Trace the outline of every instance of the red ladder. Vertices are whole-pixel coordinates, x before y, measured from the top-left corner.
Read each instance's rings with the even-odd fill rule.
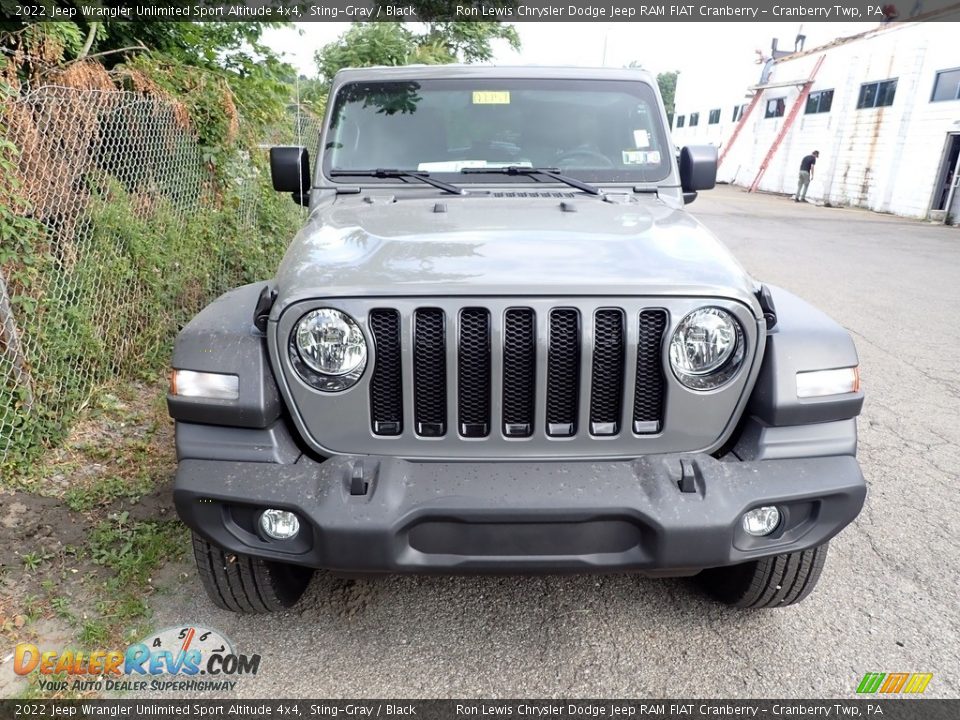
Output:
[[[808,80],[803,83],[801,90],[783,123],[780,130],[762,162],[755,178],[749,189],[751,193],[756,190],[771,161],[780,145],[788,132],[800,110],[805,104],[818,71],[823,63],[825,56],[821,55],[815,64]],[[758,97],[763,92],[758,90]]]
[[[763,94],[762,90],[756,90],[750,102],[740,117],[738,122],[730,137],[724,145],[718,160],[718,168],[722,163],[743,128],[746,124],[748,118]]]

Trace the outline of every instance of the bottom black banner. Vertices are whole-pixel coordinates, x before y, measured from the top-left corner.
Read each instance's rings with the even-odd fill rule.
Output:
[[[26,719],[153,718],[260,720],[264,718],[332,718],[343,720],[418,718],[424,720],[455,720],[459,718],[519,718],[525,720],[581,720],[634,718],[693,720],[727,718],[872,718],[887,720],[955,720],[960,717],[960,700],[928,700],[913,698],[900,700],[532,700],[156,700],[74,700],[0,701],[0,718]]]

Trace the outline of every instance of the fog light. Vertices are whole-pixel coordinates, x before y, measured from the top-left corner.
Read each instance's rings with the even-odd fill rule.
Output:
[[[297,516],[293,513],[287,511],[276,509],[267,509],[260,515],[260,526],[264,533],[271,538],[279,540],[291,539],[298,534],[300,525]]]
[[[751,536],[760,537],[769,535],[777,528],[780,523],[780,512],[775,506],[763,506],[749,511],[743,515],[742,524],[745,531]]]

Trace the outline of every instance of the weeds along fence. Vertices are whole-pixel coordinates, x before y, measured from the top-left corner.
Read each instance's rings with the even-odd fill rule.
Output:
[[[42,449],[56,444],[69,430],[70,423],[98,385],[112,380],[156,376],[166,366],[174,333],[209,300],[232,286],[270,277],[300,214],[288,198],[270,194],[264,149],[219,153],[217,173],[212,172],[212,150],[198,146],[182,108],[170,100],[127,91],[89,90],[47,86],[0,100],[0,477],[21,472]]]

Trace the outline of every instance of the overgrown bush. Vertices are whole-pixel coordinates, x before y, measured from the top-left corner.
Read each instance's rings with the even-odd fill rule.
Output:
[[[213,297],[236,285],[269,278],[302,216],[302,210],[270,188],[265,151],[251,141],[262,130],[226,131],[240,120],[230,113],[230,88],[222,81],[195,84],[192,97],[177,97],[172,89],[61,89],[48,96],[27,90],[0,100],[0,272],[7,283],[0,307],[0,477],[9,478],[25,470],[39,451],[57,445],[98,386],[109,380],[150,378],[166,370],[175,332]],[[129,88],[129,69],[113,76]],[[65,157],[55,155],[67,141],[71,148]]]

